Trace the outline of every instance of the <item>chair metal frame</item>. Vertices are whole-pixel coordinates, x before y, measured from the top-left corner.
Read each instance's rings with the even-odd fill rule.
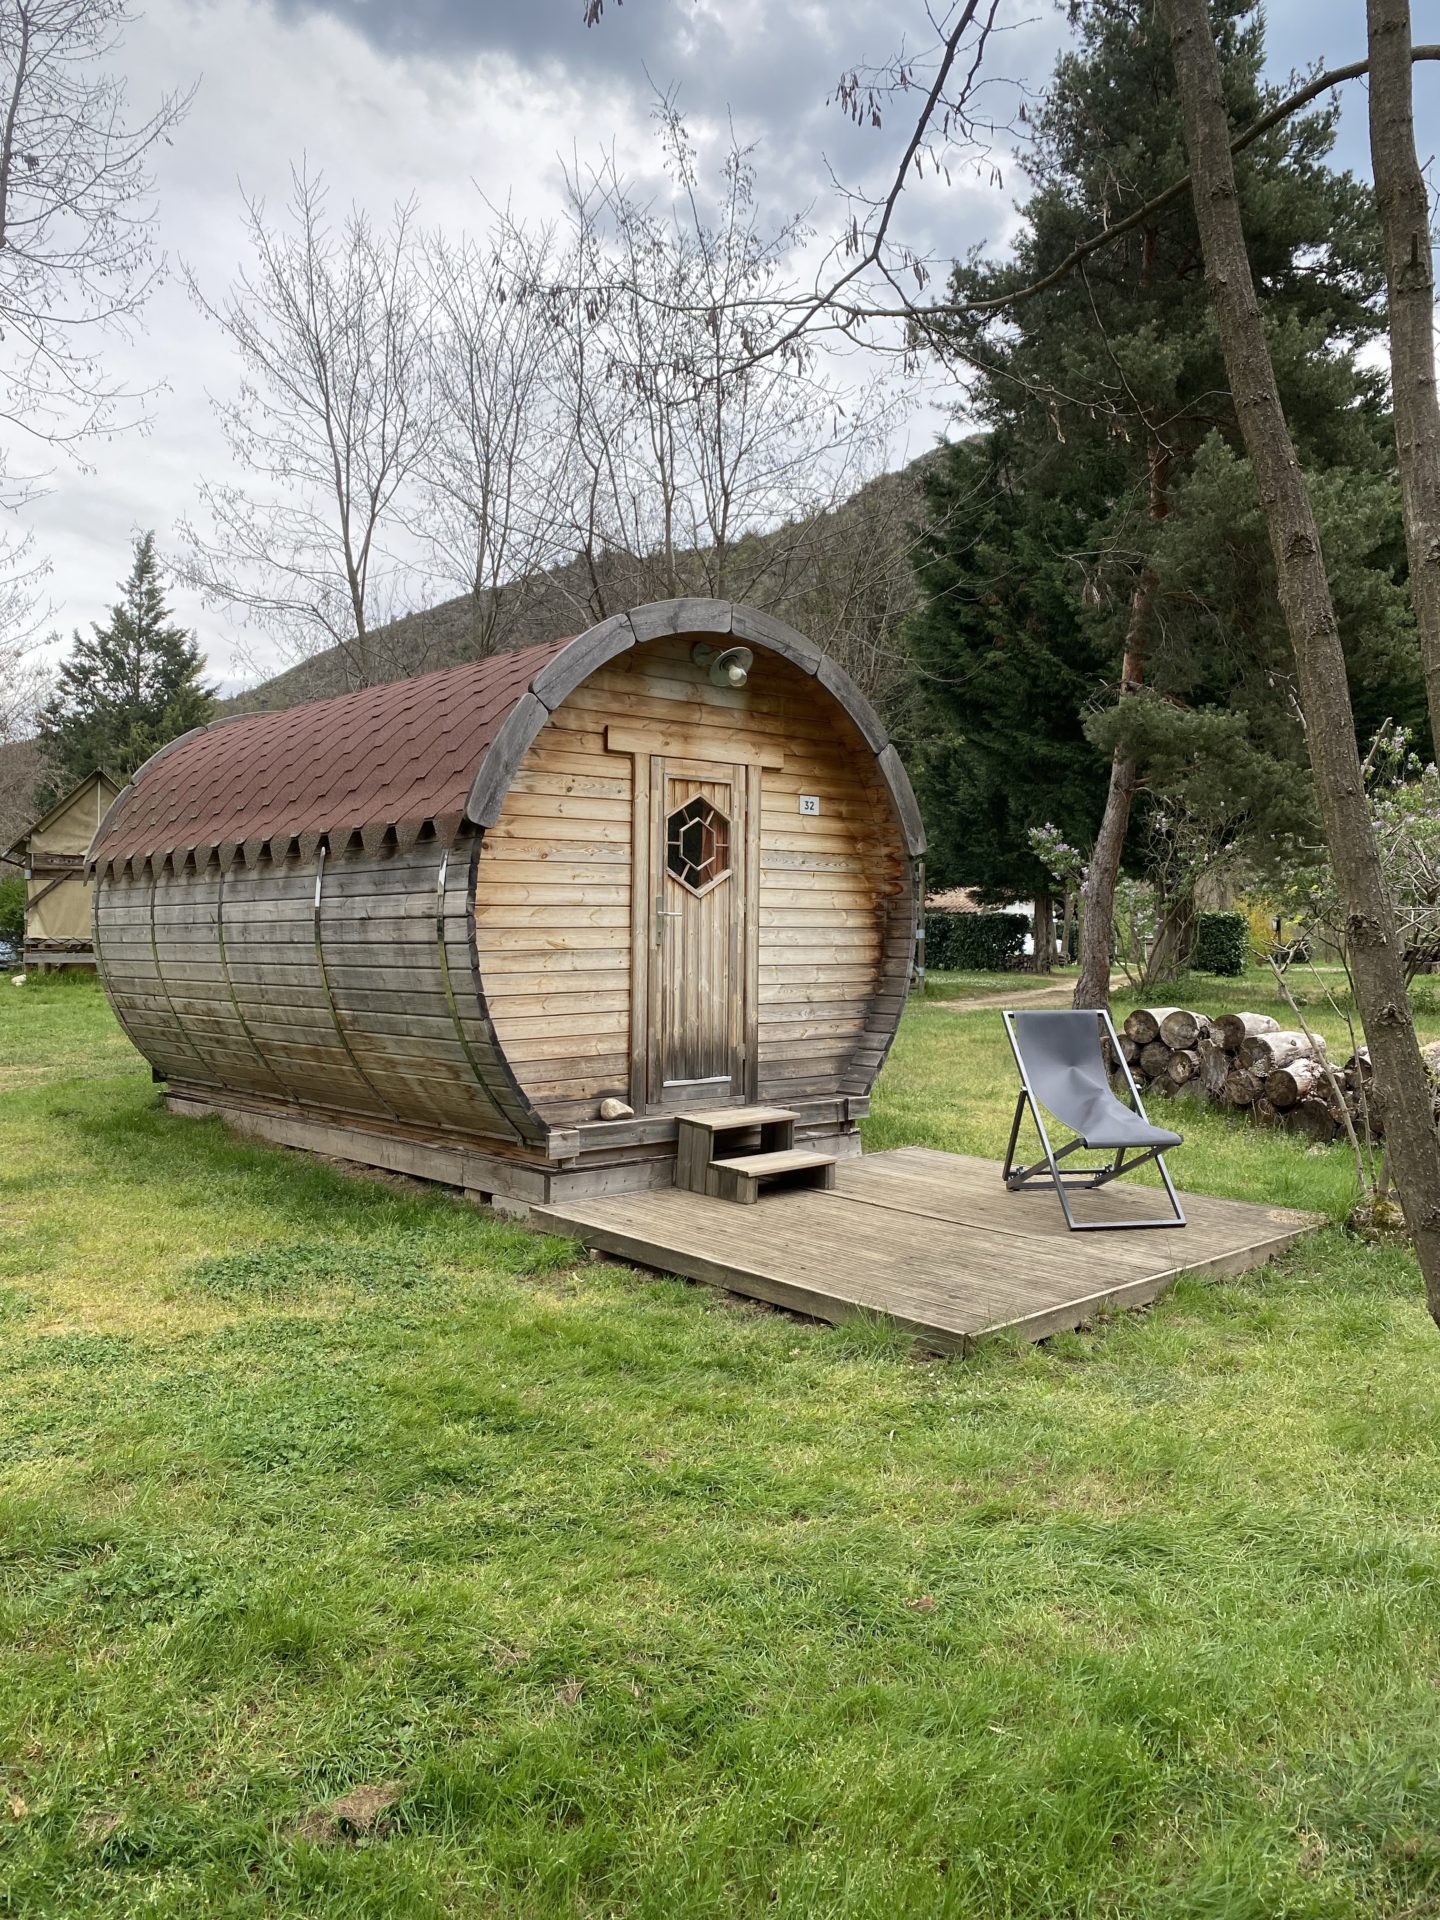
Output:
[[[1099,1169],[1062,1167],[1060,1163],[1074,1152],[1088,1150],[1080,1137],[1057,1150],[1052,1145],[1041,1105],[1034,1092],[1014,1026],[1015,1010],[1004,1010],[1002,1016],[1021,1082],[1002,1175],[1007,1188],[1014,1192],[1030,1180],[1048,1178],[1053,1182],[1069,1229],[1076,1232],[1185,1227],[1187,1222],[1164,1158],[1165,1148],[1134,1149],[1125,1145],[1115,1149],[1112,1163]],[[1156,1162],[1174,1214],[1164,1218],[1081,1222],[1074,1217],[1065,1182],[1083,1190],[1097,1189],[1152,1160]],[[1103,1042],[1106,1037],[1126,1079],[1134,1112],[1152,1126],[1108,1011],[1096,1008],[1097,1034]],[[1045,1160],[1016,1167],[1014,1156],[1027,1103],[1041,1143]]]

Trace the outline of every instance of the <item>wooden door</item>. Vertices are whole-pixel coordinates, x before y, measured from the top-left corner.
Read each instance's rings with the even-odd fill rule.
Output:
[[[647,995],[646,1102],[651,1109],[727,1104],[747,1098],[747,1072],[754,1059],[754,995],[749,981],[750,915],[747,904],[756,866],[752,835],[758,828],[758,805],[752,808],[747,782],[759,771],[733,765],[651,756],[648,830],[651,912]]]

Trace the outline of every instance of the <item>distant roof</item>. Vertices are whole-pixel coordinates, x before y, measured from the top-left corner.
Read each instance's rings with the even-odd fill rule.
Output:
[[[973,912],[982,910],[972,889],[958,887],[926,893],[925,906],[933,910],[956,912]]]
[[[31,837],[55,820],[86,790],[95,785],[107,786],[113,796],[122,790],[123,780],[103,768],[95,768],[77,781],[42,813],[30,821],[19,833],[9,847],[0,852],[0,858],[12,859],[25,848]]]
[[[150,760],[120,796],[97,836],[91,859],[110,869],[129,860],[260,848],[268,840],[363,832],[413,839],[428,821],[444,833],[459,825],[478,765],[508,715],[541,669],[571,642],[565,639],[298,707],[229,718],[183,736]]]
[[[926,895],[925,904],[928,909],[940,911],[961,912],[1026,911],[1022,904],[1012,902],[1004,906],[985,905],[978,889],[957,887],[930,892]]]

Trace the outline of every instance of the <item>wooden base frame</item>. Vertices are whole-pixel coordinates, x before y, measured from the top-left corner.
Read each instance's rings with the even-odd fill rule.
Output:
[[[236,1133],[456,1188],[475,1200],[516,1216],[557,1201],[663,1190],[674,1186],[677,1122],[669,1117],[586,1125],[555,1140],[569,1155],[560,1161],[537,1152],[507,1151],[502,1143],[425,1136],[377,1122],[359,1124],[343,1116],[202,1087],[171,1083],[164,1099],[169,1112],[193,1118],[220,1117]],[[802,1141],[840,1159],[860,1154],[857,1120],[869,1101],[833,1099],[798,1102]]]

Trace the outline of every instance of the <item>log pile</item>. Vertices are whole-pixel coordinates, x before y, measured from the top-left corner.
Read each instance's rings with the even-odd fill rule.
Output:
[[[1347,1112],[1358,1134],[1381,1138],[1383,1124],[1370,1088],[1371,1068],[1368,1050],[1362,1048],[1329,1074],[1324,1041],[1282,1026],[1270,1014],[1229,1013],[1212,1020],[1190,1009],[1138,1008],[1127,1018],[1119,1037],[1121,1050],[1143,1097],[1186,1094],[1229,1109],[1248,1112],[1257,1124],[1285,1128],[1321,1144],[1340,1136]],[[1440,1125],[1440,1041],[1422,1049],[1436,1092],[1436,1119]]]

